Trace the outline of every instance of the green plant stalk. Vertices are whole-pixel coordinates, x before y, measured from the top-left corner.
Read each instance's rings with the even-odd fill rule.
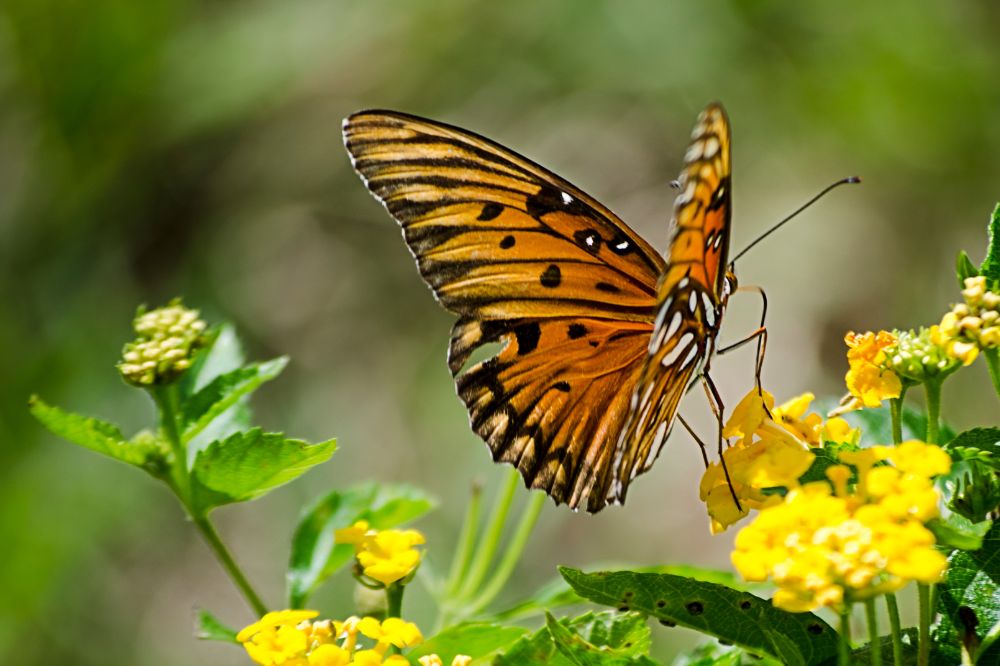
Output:
[[[1000,620],[994,624],[981,641],[976,653],[976,660],[985,653],[1000,636]]]
[[[222,541],[210,520],[205,516],[192,516],[192,520],[201,533],[232,580],[256,615],[260,617],[267,613],[267,608],[245,576],[228,549]]]
[[[401,618],[402,600],[405,587],[399,580],[390,584],[386,588],[386,597],[387,603],[386,618],[392,617]]]
[[[500,592],[512,574],[520,558],[536,524],[546,498],[545,493],[535,493],[529,499],[513,536],[492,578],[479,595],[470,605],[469,613],[474,614],[486,607]]]
[[[902,410],[906,387],[901,390],[900,396],[889,400],[891,420],[892,437],[894,446],[902,443]]]
[[[931,620],[930,597],[930,588],[928,584],[918,583],[917,585],[919,606],[918,623],[918,651],[917,662],[918,666],[928,666],[929,662],[930,644],[930,624]]]
[[[941,380],[929,380],[924,383],[926,397],[927,417],[927,425],[926,442],[932,444],[937,444],[939,440],[939,426],[941,395]]]
[[[511,470],[505,483],[500,491],[486,530],[479,542],[468,573],[457,597],[464,600],[471,599],[479,589],[488,571],[499,544],[505,525],[507,517],[519,479],[519,473],[516,468]]]
[[[890,631],[892,640],[893,666],[903,666],[903,650],[901,625],[898,605],[896,597],[894,593],[887,593],[885,597],[890,625]]]
[[[839,614],[840,618],[840,629],[838,639],[838,666],[850,666],[851,662],[851,648],[850,630],[851,608],[850,604],[845,604],[841,609]]]
[[[877,616],[874,598],[870,598],[864,601],[869,642],[870,654],[870,663],[876,666],[881,666],[882,662],[881,649],[881,640],[878,629]]]
[[[199,513],[194,510],[190,474],[187,461],[187,451],[181,438],[180,421],[179,397],[176,384],[169,384],[153,388],[151,393],[160,411],[160,422],[164,435],[167,439],[175,459],[171,469],[171,486],[180,500],[185,511],[204,538],[232,580],[254,612],[260,617],[267,613],[267,608],[248,580],[223,542],[208,517]]]
[[[446,582],[445,593],[450,598],[457,594],[468,569],[478,530],[481,510],[481,502],[482,488],[477,482],[472,488],[470,501],[466,512],[458,542],[459,546],[454,554],[448,578]]]
[[[1000,396],[1000,351],[996,348],[988,348],[983,351],[983,355],[986,361],[992,383],[997,395]]]
[[[167,440],[174,457],[170,475],[172,487],[186,509],[190,506],[192,500],[191,485],[187,459],[187,452],[182,440],[180,429],[180,422],[179,397],[176,384],[169,384],[151,388],[150,393],[158,407],[160,420],[160,427]]]

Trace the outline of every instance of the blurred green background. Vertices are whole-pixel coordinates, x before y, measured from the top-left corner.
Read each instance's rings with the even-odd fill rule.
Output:
[[[0,6],[0,499],[0,662],[21,664],[245,664],[240,650],[191,638],[193,608],[209,607],[234,626],[251,621],[248,612],[164,489],[138,473],[55,440],[29,418],[24,403],[30,394],[139,429],[153,416],[144,394],[124,387],[113,368],[136,306],[182,295],[211,321],[234,320],[255,359],[290,353],[293,365],[253,403],[264,426],[305,438],[339,437],[341,448],[331,462],[261,501],[218,512],[220,528],[272,604],[280,598],[289,536],[301,505],[322,492],[369,478],[419,483],[443,499],[441,509],[424,521],[432,564],[445,566],[472,479],[494,488],[503,474],[471,431],[444,362],[451,317],[432,302],[392,222],[351,171],[340,138],[340,119],[363,106],[396,108],[468,127],[532,157],[595,195],[662,249],[676,176],[694,116],[708,100],[724,101],[734,124],[735,249],[828,183],[858,173],[864,185],[838,191],[740,262],[740,281],[764,285],[772,301],[765,382],[780,400],[805,390],[831,396],[842,392],[844,330],[933,324],[958,295],[951,266],[959,248],[981,257],[987,216],[1000,196],[1000,6],[990,2],[594,2],[386,1],[5,0]],[[549,507],[504,600],[513,600],[553,577],[555,564],[682,562],[727,567],[732,533],[710,538],[695,482],[701,468],[696,446],[677,432],[659,465],[635,485],[628,504],[591,517]],[[961,426],[996,414],[983,367],[975,366],[946,387],[945,414]],[[716,361],[716,378],[731,405],[751,386],[752,351]],[[731,340],[752,329],[758,305],[752,296],[734,300],[722,338]],[[330,614],[351,608],[351,587],[342,579],[315,600]],[[657,651],[667,657],[694,640],[689,633],[656,627]],[[689,419],[711,433],[708,409],[698,394],[682,406]],[[426,599],[415,593],[408,614],[425,624]]]

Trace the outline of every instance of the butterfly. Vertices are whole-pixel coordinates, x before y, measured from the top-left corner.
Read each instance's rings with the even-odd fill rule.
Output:
[[[459,317],[452,330],[448,362],[474,431],[490,446],[494,460],[515,465],[528,487],[545,490],[556,502],[597,512],[610,503],[623,503],[630,481],[650,468],[671,431],[681,397],[698,378],[706,375],[727,301],[737,282],[727,266],[731,212],[730,124],[722,105],[711,104],[699,115],[679,178],[666,259],[604,205],[557,175],[493,141],[457,127],[395,111],[367,110],[350,115],[343,123],[344,141],[356,172],[397,222],[422,276],[440,303]],[[495,343],[503,347],[486,360],[469,365],[470,358],[478,349]]]

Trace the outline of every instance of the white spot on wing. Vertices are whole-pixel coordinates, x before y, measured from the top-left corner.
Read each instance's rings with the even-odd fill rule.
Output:
[[[692,344],[694,340],[694,334],[688,331],[679,339],[677,343],[661,361],[661,366],[668,367],[674,364],[679,356],[690,347],[693,348]]]
[[[685,155],[685,162],[693,162],[701,159],[703,154],[704,146],[703,142],[697,141],[690,145]]]
[[[567,205],[573,202],[573,198],[572,196],[565,192],[561,192],[561,195],[563,203]]]
[[[705,158],[711,158],[715,156],[719,149],[719,143],[718,138],[714,136],[711,136],[706,139],[704,146],[704,154]]]

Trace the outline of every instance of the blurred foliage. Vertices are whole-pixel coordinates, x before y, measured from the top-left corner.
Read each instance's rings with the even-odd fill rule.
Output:
[[[29,418],[25,401],[31,393],[94,415],[149,414],[151,408],[119,383],[112,368],[137,303],[158,303],[180,294],[206,314],[235,319],[256,357],[290,354],[291,368],[257,406],[268,425],[316,439],[337,435],[343,448],[326,472],[260,502],[268,521],[237,508],[219,512],[223,528],[253,574],[280,570],[299,504],[363,478],[419,481],[445,501],[426,528],[433,543],[453,540],[471,478],[499,479],[484,448],[469,431],[443,362],[449,321],[422,286],[393,224],[359,185],[340,146],[339,119],[362,106],[384,106],[430,116],[481,132],[550,166],[607,203],[662,248],[674,177],[692,120],[705,101],[722,99],[735,123],[736,202],[734,247],[738,248],[823,185],[844,175],[863,175],[864,186],[839,192],[741,263],[741,278],[767,286],[772,304],[766,378],[779,394],[841,391],[843,330],[906,327],[935,321],[957,295],[948,270],[959,247],[980,247],[987,213],[999,197],[1000,7],[990,2],[726,2],[402,2],[124,0],[5,0],[0,6],[0,349],[0,599],[0,662],[88,664],[243,663],[241,654],[191,639],[195,605],[225,610],[232,625],[250,619],[222,576],[210,576],[211,558],[159,487],[56,441]],[[595,518],[547,509],[519,584],[528,589],[550,578],[556,564],[581,565],[599,558],[661,564],[700,553],[705,565],[725,565],[726,538],[710,539],[689,478],[700,468],[696,448],[677,436],[667,455],[676,458],[638,483],[627,510],[612,509]],[[749,358],[717,364],[732,401],[750,384]],[[958,382],[944,401],[968,421],[996,406],[958,399],[969,387]],[[725,336],[736,338],[757,314],[735,308]],[[709,428],[705,407],[691,398],[692,420]],[[258,581],[276,604],[284,581]],[[691,640],[655,626],[654,639]],[[324,597],[333,615],[345,587]],[[260,525],[286,525],[284,534],[261,533]]]

